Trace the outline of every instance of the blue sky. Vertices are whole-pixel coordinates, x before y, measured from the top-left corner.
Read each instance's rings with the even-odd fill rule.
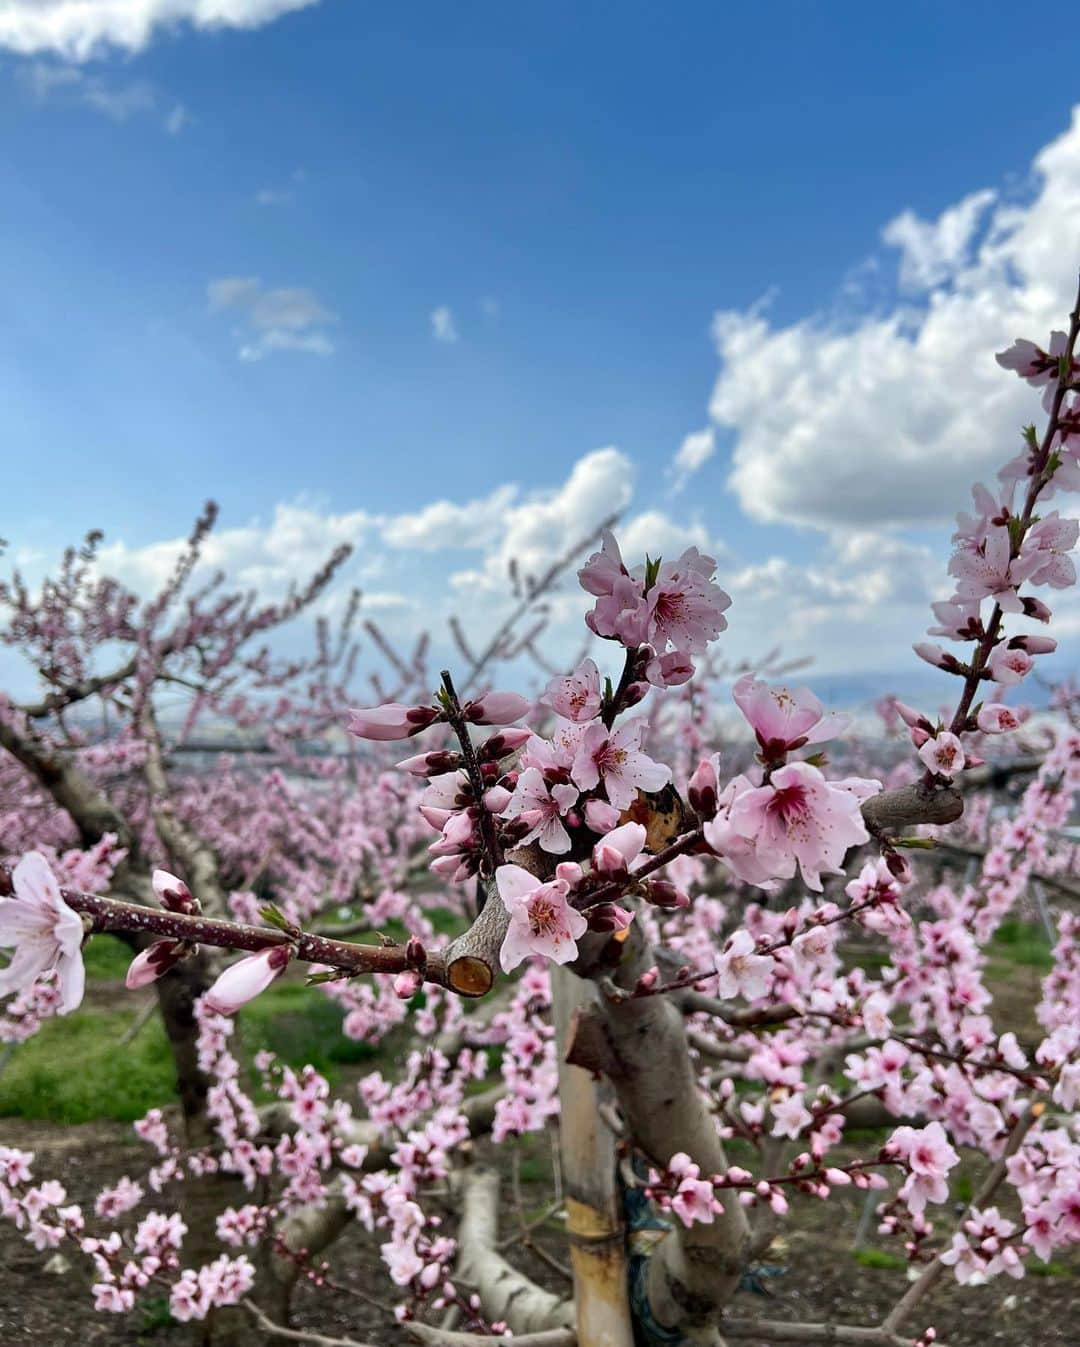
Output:
[[[1066,308],[1080,249],[1080,132],[1075,42],[1040,40],[1012,5],[901,7],[777,3],[768,10],[710,4],[376,6],[341,0],[87,0],[9,0],[0,7],[0,270],[6,321],[0,328],[0,441],[8,465],[0,530],[30,570],[91,525],[106,528],[119,569],[148,585],[205,496],[223,506],[219,561],[272,586],[308,564],[331,537],[360,543],[355,571],[387,625],[407,631],[486,599],[477,623],[496,617],[502,569],[519,541],[527,560],[615,506],[624,510],[631,538],[654,551],[694,540],[715,548],[736,599],[731,640],[745,654],[783,634],[825,672],[897,670],[944,578],[949,515],[965,505],[966,484],[1012,453],[1015,427],[1038,409],[993,366],[992,352],[1022,317],[1037,340]],[[155,21],[189,11],[222,18],[210,28]]]

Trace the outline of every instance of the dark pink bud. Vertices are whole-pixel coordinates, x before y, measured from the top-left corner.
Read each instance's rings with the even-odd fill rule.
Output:
[[[441,712],[430,706],[412,707],[397,703],[389,703],[370,709],[350,709],[345,729],[355,736],[375,741],[387,741],[408,738],[420,732],[444,716]]]
[[[716,769],[711,759],[702,759],[688,783],[688,798],[690,805],[703,821],[711,820],[716,814],[719,788]]]
[[[162,907],[168,910],[189,915],[196,915],[200,913],[200,906],[184,882],[168,872],[158,869],[153,872],[152,881],[153,890]]]
[[[421,941],[415,936],[411,936],[407,943],[405,950],[405,956],[410,968],[421,969],[426,968],[426,951]]]
[[[918,728],[928,732],[932,731],[932,724],[926,716],[898,700],[894,700],[893,705],[897,714],[910,729]]]
[[[690,900],[689,895],[669,880],[663,879],[650,879],[645,882],[645,894],[647,901],[661,908],[683,908],[689,906]]]
[[[448,773],[460,769],[463,759],[459,753],[441,750],[413,756],[396,764],[398,768],[418,777],[428,777]]]
[[[641,702],[650,691],[650,684],[646,682],[635,682],[627,686],[623,694],[622,703],[623,707],[631,707]]]
[[[660,976],[659,969],[654,966],[648,970],[639,977],[635,986],[635,994],[647,993],[653,989],[659,982]]]
[[[604,903],[591,908],[585,913],[590,929],[599,932],[606,933],[624,930],[629,926],[633,919],[633,913],[613,903]]]
[[[182,941],[163,940],[155,942],[134,959],[128,969],[124,984],[130,991],[149,985],[186,957],[193,947]]]
[[[492,735],[477,748],[478,761],[496,761],[516,751],[524,745],[532,735],[532,731],[524,727],[507,727]]]
[[[1050,621],[1053,611],[1040,599],[1034,596],[1025,595],[1021,597],[1024,615],[1045,623]]]
[[[508,725],[524,716],[529,709],[531,704],[527,699],[517,694],[506,692],[488,692],[477,700],[467,703],[463,708],[463,717],[472,724]]]
[[[1057,648],[1057,642],[1054,638],[1036,635],[1020,635],[1009,640],[1007,644],[1010,649],[1018,649],[1032,656],[1053,653]]]
[[[401,1000],[411,1000],[421,988],[423,979],[420,971],[409,969],[398,974],[394,979],[393,988],[395,995]]]
[[[885,859],[886,865],[891,874],[899,881],[906,884],[911,878],[911,868],[907,859],[898,852],[891,850],[885,853]]]

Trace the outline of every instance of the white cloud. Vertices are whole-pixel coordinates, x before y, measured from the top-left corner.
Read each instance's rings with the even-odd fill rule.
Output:
[[[159,30],[174,30],[185,24],[201,30],[228,28],[254,28],[314,4],[319,0],[4,0],[0,7],[0,46],[25,55],[48,52],[72,61],[84,61],[113,46],[131,52],[142,50]]]
[[[946,281],[969,262],[976,231],[987,210],[998,196],[993,190],[982,190],[971,195],[942,213],[936,222],[924,222],[909,209],[886,225],[881,237],[885,243],[900,250],[902,258],[899,278],[902,287],[917,291],[927,290]]]
[[[265,288],[258,277],[228,277],[211,281],[206,289],[210,308],[215,311],[234,310],[242,316],[240,334],[243,338],[238,353],[242,361],[256,361],[274,351],[299,351],[324,356],[332,354],[335,348],[326,330],[327,326],[337,321],[336,315],[325,307],[311,290],[301,287]]]
[[[717,557],[726,554],[726,548],[711,537],[702,523],[687,524],[679,523],[659,509],[650,509],[625,519],[618,527],[618,538],[621,549],[631,565],[643,559],[646,554],[653,558],[661,557],[665,560],[673,560],[689,547],[694,546],[704,553]]]
[[[117,122],[127,121],[133,115],[153,110],[157,104],[157,95],[153,86],[143,79],[114,85],[100,75],[89,74],[76,67],[43,61],[33,61],[19,65],[16,71],[17,77],[37,102],[59,101],[87,106]]]
[[[488,497],[460,505],[444,500],[433,502],[417,512],[400,514],[386,519],[382,527],[382,538],[394,548],[412,548],[422,551],[434,551],[464,547],[481,548],[498,538],[504,529],[504,514],[518,495],[518,487],[508,484],[496,488]]]
[[[452,312],[448,307],[442,306],[435,309],[430,316],[431,329],[432,335],[436,341],[452,344],[460,340]]]
[[[686,435],[675,455],[667,474],[672,478],[671,494],[675,495],[682,491],[691,476],[695,473],[713,456],[716,447],[714,430],[710,427]]]
[[[916,293],[888,309],[843,322],[818,315],[775,328],[761,309],[718,314],[714,330],[723,365],[710,405],[715,420],[735,433],[730,483],[745,511],[756,519],[796,523],[826,530],[941,523],[966,502],[970,482],[989,477],[1018,446],[1018,428],[1038,414],[1038,402],[1020,381],[1000,370],[992,356],[1019,335],[1043,341],[1071,308],[1080,253],[1080,107],[1069,129],[1035,156],[1032,197],[1024,204],[1009,204],[990,192],[975,193],[927,223],[907,212],[885,227],[885,241],[900,249],[899,278]]]
[[[255,196],[256,204],[263,206],[270,206],[286,204],[292,200],[292,193],[288,190],[269,188],[259,189]]]
[[[185,105],[178,102],[173,106],[166,119],[165,124],[167,132],[171,135],[178,135],[194,120]]]
[[[372,517],[362,510],[338,513],[322,511],[302,502],[278,504],[270,521],[254,519],[243,525],[216,529],[205,540],[201,564],[209,570],[223,570],[237,585],[258,587],[263,597],[274,598],[283,594],[291,583],[307,579],[317,571],[333,548],[343,543],[357,545],[374,533]],[[185,542],[181,537],[132,548],[120,540],[101,547],[99,555],[103,572],[116,575],[141,593],[150,594],[167,581]]]

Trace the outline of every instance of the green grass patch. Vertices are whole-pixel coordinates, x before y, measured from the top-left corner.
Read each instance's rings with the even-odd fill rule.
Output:
[[[1003,963],[1007,966],[1017,964],[1047,971],[1052,967],[1053,961],[1050,947],[1044,929],[1039,924],[1012,919],[1003,922],[995,932],[990,942],[989,951],[995,964]]]
[[[96,934],[84,945],[83,956],[88,981],[123,981],[134,954],[130,947],[117,937],[106,934]]]
[[[1025,1261],[1025,1268],[1028,1275],[1040,1277],[1069,1277],[1073,1275],[1072,1270],[1064,1264],[1052,1260],[1048,1263],[1044,1263],[1039,1259],[1033,1258]]]
[[[907,1260],[900,1256],[883,1250],[872,1248],[864,1248],[853,1251],[852,1255],[855,1261],[864,1267],[875,1269],[894,1270],[906,1269],[908,1265]]]
[[[120,1044],[139,1012],[132,998],[120,1009],[81,1009],[70,1016],[46,1021],[34,1037],[16,1046],[0,1079],[0,1115],[71,1124],[99,1120],[132,1121],[150,1109],[176,1101],[174,1063],[159,1016],[145,1024],[131,1044]],[[340,1006],[322,993],[297,982],[278,983],[240,1012],[232,1047],[245,1067],[262,1048],[274,1051],[283,1062],[297,1068],[309,1062],[336,1084],[351,1065],[378,1064],[381,1048],[345,1037]],[[115,965],[116,951],[107,944],[96,957],[98,969],[109,969]],[[125,970],[130,955],[119,940],[110,943],[122,950]],[[95,937],[90,949],[110,939]],[[253,1086],[253,1071],[244,1078]]]
[[[323,993],[299,983],[277,983],[237,1014],[238,1028],[234,1040],[239,1058],[250,1060],[260,1050],[272,1050],[284,1062],[295,1068],[310,1063],[333,1084],[339,1079],[344,1065],[373,1062],[380,1055],[377,1046],[348,1038],[342,1031],[342,1012],[340,1006]]]
[[[17,1047],[0,1078],[0,1114],[71,1124],[103,1119],[129,1122],[142,1116],[149,1108],[170,1103],[175,1097],[175,1075],[170,1051],[159,1019],[146,1024],[131,1044],[121,1046],[120,1040],[136,1018],[137,1009],[110,1012],[82,1011],[67,1017],[46,1021],[35,1036]]]

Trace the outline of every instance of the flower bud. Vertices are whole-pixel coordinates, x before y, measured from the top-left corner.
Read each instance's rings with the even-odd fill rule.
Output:
[[[712,759],[702,759],[688,782],[688,798],[690,805],[703,821],[711,820],[716,815],[719,789],[716,767]]]
[[[398,974],[394,979],[393,988],[394,994],[401,1000],[411,1000],[420,989],[423,979],[421,973],[415,969],[408,969]]]
[[[585,801],[584,809],[585,821],[591,830],[600,834],[607,834],[618,826],[620,815],[619,811],[605,801],[593,797]]]
[[[162,940],[155,942],[136,956],[129,966],[125,980],[126,987],[130,990],[136,990],[149,985],[182,960],[195,948],[185,941]]]
[[[399,769],[420,777],[429,777],[444,774],[458,770],[462,765],[463,758],[459,753],[443,750],[439,750],[414,756],[395,764]]]
[[[409,707],[399,703],[388,703],[378,707],[367,709],[350,709],[345,731],[358,737],[376,741],[388,741],[408,738],[422,731],[436,721],[444,718],[441,712],[430,706]]]
[[[520,719],[529,710],[531,703],[525,698],[518,694],[507,692],[488,692],[478,699],[468,703],[463,708],[463,715],[466,721],[475,724],[508,725]]]
[[[603,933],[608,933],[625,930],[631,923],[633,919],[633,913],[613,903],[602,903],[590,909],[584,914],[588,921],[590,929]]]
[[[477,757],[480,762],[496,761],[517,751],[532,737],[532,731],[525,727],[507,727],[500,730],[477,747]]]
[[[684,908],[689,906],[690,900],[689,895],[672,882],[665,879],[650,879],[645,881],[645,895],[648,902],[662,908]]]
[[[201,909],[199,904],[183,881],[163,869],[158,869],[153,872],[152,885],[155,895],[164,909],[189,915],[198,915]]]

